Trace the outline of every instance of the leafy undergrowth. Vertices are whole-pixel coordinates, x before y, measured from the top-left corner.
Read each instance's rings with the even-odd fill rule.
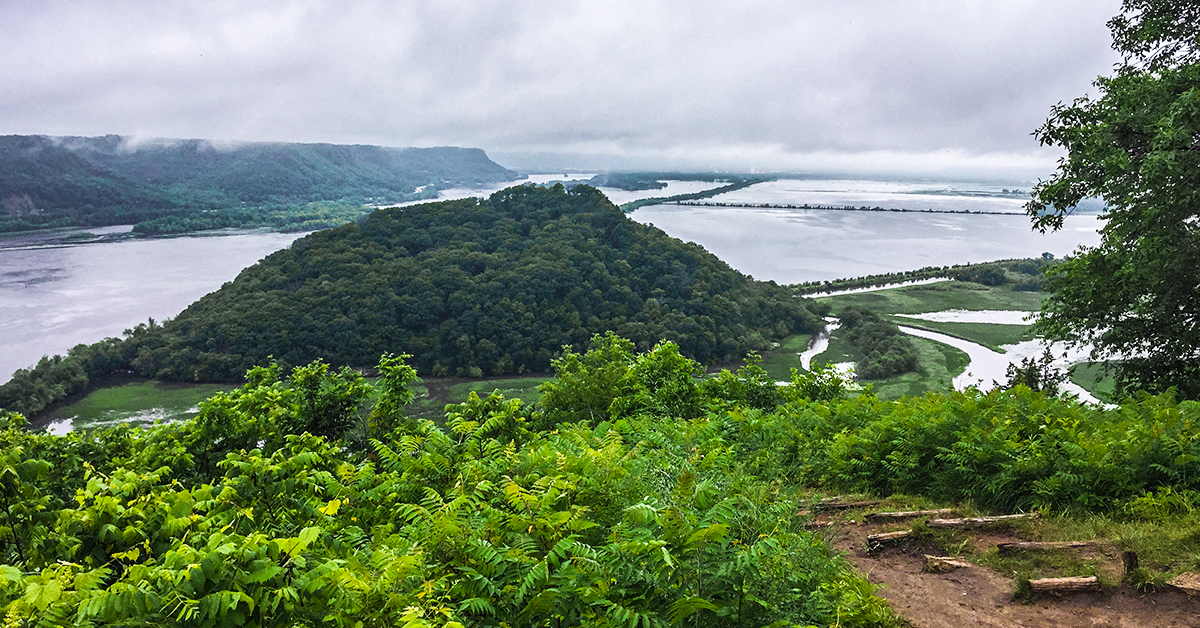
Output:
[[[1117,410],[1098,410],[1027,389],[933,393],[886,402],[819,367],[782,386],[754,363],[709,377],[670,342],[638,354],[630,340],[598,335],[587,353],[564,352],[534,406],[497,394],[449,406],[439,423],[406,414],[416,373],[397,356],[382,357],[374,393],[360,373],[315,362],[287,373],[275,364],[249,370],[245,387],[210,397],[194,420],[144,429],[123,427],[59,437],[25,431],[19,415],[7,414],[0,429],[0,484],[5,512],[0,529],[0,606],[8,625],[317,626],[799,625],[896,626],[899,619],[820,533],[806,530],[814,494],[904,495],[887,506],[916,508],[959,503],[960,514],[1040,511],[1043,521],[1005,528],[1004,534],[1039,540],[1103,537],[1142,559],[1130,582],[1148,586],[1197,565],[1197,506],[1200,502],[1200,404],[1163,396],[1129,399]],[[924,541],[1019,574],[1104,572],[1101,564],[1057,556],[1015,561],[990,557],[987,537],[921,530]]]

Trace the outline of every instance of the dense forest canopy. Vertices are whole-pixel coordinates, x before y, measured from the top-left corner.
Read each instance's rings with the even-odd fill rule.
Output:
[[[280,143],[247,143],[221,147],[202,140],[162,141],[134,144],[121,136],[88,137],[4,136],[0,138],[0,231],[59,226],[89,226],[175,220],[201,225],[196,216],[214,212],[226,220],[207,221],[218,227],[261,223],[260,212],[320,201],[348,201],[356,203],[389,203],[435,197],[438,188],[476,185],[516,179],[517,175],[488,159],[482,150],[466,148],[389,148],[376,146]]]
[[[137,326],[123,337],[75,347],[64,357],[44,358],[35,368],[19,370],[0,390],[0,406],[33,415],[111,373],[134,373],[162,380],[237,381],[249,367],[275,359],[290,366],[322,358],[335,365],[370,366],[381,351],[407,353],[423,375],[472,377],[547,370],[564,345],[584,346],[594,334],[614,330],[644,350],[663,339],[676,342],[686,356],[710,364],[737,359],[789,335],[821,329],[826,308],[771,282],[759,282],[737,272],[699,246],[671,238],[658,229],[632,221],[595,188],[518,186],[494,194],[490,199],[447,201],[377,211],[359,223],[311,234],[253,266],[167,323]]]
[[[382,350],[410,353],[423,374],[470,376],[547,370],[562,344],[584,345],[593,334],[613,330],[645,348],[662,339],[675,341],[687,355],[706,363],[731,360],[789,334],[817,329],[822,325],[813,302],[793,297],[785,288],[745,277],[697,245],[680,242],[657,229],[631,221],[597,189],[521,186],[500,191],[487,200],[466,199],[377,211],[361,223],[313,234],[242,272],[236,280],[195,303],[163,328],[164,343],[136,359],[137,370],[159,378],[229,380],[271,355],[293,365],[321,357],[335,364],[366,365]]]
[[[1200,399],[1200,286],[1196,270],[1200,262],[1200,63],[1200,24],[1195,0],[1123,0],[1122,13],[1109,22],[1115,48],[1125,59],[1110,77],[1097,78],[1098,98],[1085,96],[1053,108],[1047,122],[1034,133],[1043,144],[1067,149],[1054,176],[1036,186],[1027,209],[1036,227],[1060,229],[1066,216],[1087,196],[1103,197],[1107,206],[1100,245],[1083,250],[1048,274],[1048,292],[1037,330],[1049,338],[1091,347],[1094,360],[1105,360],[1122,392],[1175,390],[1182,396]]]

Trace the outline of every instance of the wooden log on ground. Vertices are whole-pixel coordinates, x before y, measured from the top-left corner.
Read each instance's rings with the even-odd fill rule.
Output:
[[[829,510],[843,510],[867,507],[877,505],[883,502],[883,500],[869,500],[865,501],[846,502],[836,501],[817,502],[812,509],[816,511]]]
[[[1016,553],[1024,551],[1043,551],[1065,549],[1073,549],[1091,547],[1095,545],[1094,541],[1069,541],[1065,542],[1017,542],[997,543],[997,549],[1000,554],[1010,555]]]
[[[903,530],[892,532],[868,535],[867,540],[869,545],[880,545],[891,542],[910,537],[912,534],[911,530]]]
[[[927,526],[933,528],[961,528],[978,526],[1001,522],[1020,520],[1030,520],[1035,519],[1040,515],[1035,512],[1033,513],[985,517],[953,519],[932,519],[927,522]]]
[[[894,512],[870,513],[865,515],[865,519],[869,521],[885,521],[924,517],[942,516],[951,514],[953,510],[948,508],[946,509],[924,510]]]
[[[970,567],[973,565],[964,559],[952,557],[940,557],[929,555],[924,555],[925,564],[923,571],[931,573],[945,573],[959,568]]]
[[[1168,581],[1168,584],[1182,591],[1190,597],[1200,595],[1200,574],[1192,572],[1185,572]]]
[[[1030,590],[1034,593],[1061,593],[1084,592],[1097,592],[1102,590],[1098,577],[1094,576],[1087,577],[1045,578],[1044,579],[1029,580]]]

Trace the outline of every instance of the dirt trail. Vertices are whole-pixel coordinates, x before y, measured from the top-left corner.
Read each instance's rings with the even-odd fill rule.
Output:
[[[986,567],[974,566],[942,574],[923,573],[924,554],[941,554],[937,550],[918,541],[909,541],[867,554],[866,535],[880,531],[879,526],[868,525],[840,525],[828,529],[829,538],[872,583],[884,585],[878,593],[888,601],[896,612],[916,628],[1025,627],[1035,628],[1054,627],[1077,628],[1110,627],[1143,628],[1200,627],[1200,599],[1191,599],[1177,589],[1145,594],[1125,586],[1114,591],[1041,597],[1030,603],[1013,601],[1014,581]],[[995,531],[972,535],[972,544],[981,552],[991,549],[999,542],[1017,540]],[[1120,569],[1120,556],[1113,556],[1112,569]]]

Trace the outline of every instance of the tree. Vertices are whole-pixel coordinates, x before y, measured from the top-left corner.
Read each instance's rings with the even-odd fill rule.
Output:
[[[1085,249],[1048,272],[1048,296],[1036,328],[1049,338],[1093,347],[1092,358],[1108,360],[1121,391],[1176,389],[1181,397],[1200,398],[1200,213],[1200,6],[1193,0],[1123,0],[1122,14],[1109,21],[1114,47],[1125,57],[1112,76],[1097,78],[1098,98],[1081,97],[1069,105],[1055,105],[1046,123],[1034,133],[1043,145],[1064,147],[1067,151],[1052,179],[1038,183],[1026,208],[1038,230],[1062,228],[1064,218],[1084,198],[1099,196],[1108,204],[1100,245]]]

